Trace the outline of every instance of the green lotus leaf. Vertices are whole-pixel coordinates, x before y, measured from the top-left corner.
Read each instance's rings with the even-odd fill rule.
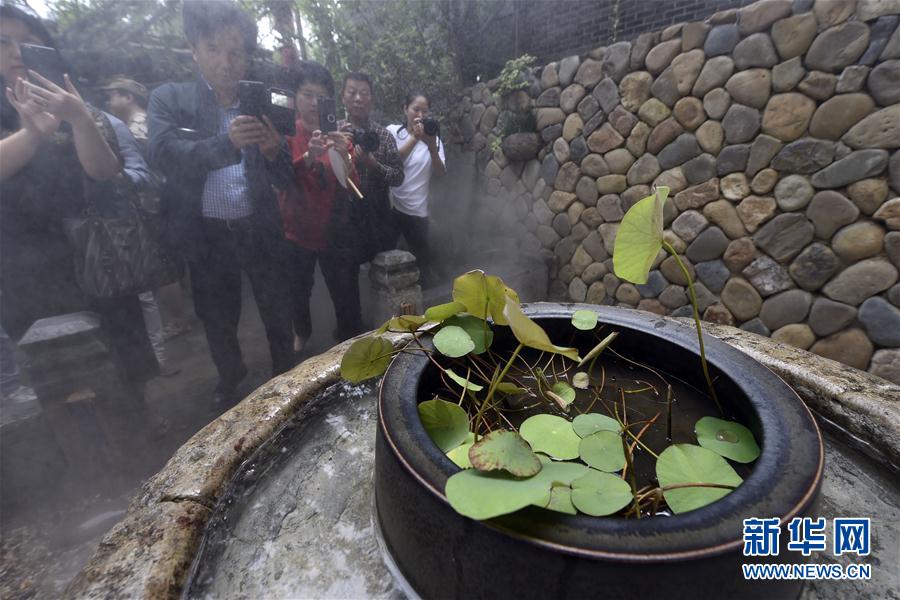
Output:
[[[508,325],[507,320],[503,313],[507,297],[511,298],[518,304],[519,298],[515,291],[508,287],[499,277],[485,275],[484,271],[474,270],[457,277],[454,281],[452,294],[453,300],[464,305],[467,312],[474,316],[482,319],[493,318],[494,322],[500,325]]]
[[[582,438],[579,445],[579,454],[581,459],[590,466],[603,472],[613,472],[623,470],[625,463],[625,456],[620,434],[615,432],[602,430]]]
[[[427,321],[442,322],[451,317],[465,310],[465,305],[456,301],[438,305],[429,308],[425,311],[424,316]]]
[[[751,463],[760,456],[760,449],[752,433],[747,427],[735,422],[708,416],[700,419],[695,425],[695,432],[700,445],[724,457],[740,463]]]
[[[468,427],[468,416],[465,410],[455,403],[436,398],[432,400],[421,402],[418,406],[418,412],[424,427],[432,440],[445,453],[455,448],[464,442],[469,432]]]
[[[557,346],[552,343],[543,328],[524,314],[518,302],[508,297],[504,313],[517,340],[525,346],[565,356],[575,361],[579,360],[576,348],[564,347]]]
[[[428,321],[425,316],[413,315],[400,315],[389,320],[382,325],[375,333],[382,334],[389,330],[394,331],[404,331],[413,332]]]
[[[446,453],[447,457],[462,469],[469,469],[473,468],[469,460],[468,455],[469,448],[475,443],[475,434],[469,431],[464,442],[455,448]]]
[[[465,377],[461,377],[449,368],[444,369],[444,371],[449,378],[462,387],[474,392],[480,391],[484,389],[484,385],[477,384],[471,381],[467,381]]]
[[[665,449],[660,455],[656,465],[657,478],[661,487],[665,487],[679,484],[696,483],[727,485],[736,487],[744,481],[723,458],[711,450],[690,444],[675,444]],[[697,509],[712,503],[730,493],[729,489],[710,487],[687,487],[663,491],[665,500],[674,513],[682,513]]]
[[[594,329],[597,323],[598,319],[596,312],[588,310],[576,310],[571,317],[571,322],[574,327],[580,330],[584,330],[588,331]]]
[[[576,392],[574,388],[566,382],[558,381],[551,386],[551,390],[558,395],[569,404],[575,401],[576,397]]]
[[[493,331],[488,323],[482,319],[469,315],[458,315],[447,319],[444,323],[444,326],[456,326],[461,328],[466,331],[476,346],[472,352],[475,354],[480,354],[490,347],[493,341]]]
[[[475,344],[467,332],[461,328],[456,326],[448,326],[444,325],[434,336],[433,341],[436,347],[443,355],[455,358],[464,356],[475,348]]]
[[[499,429],[488,433],[472,446],[469,452],[469,460],[473,467],[481,471],[505,470],[511,474],[520,477],[530,477],[542,469],[540,461],[526,441],[517,432]]]
[[[574,459],[579,457],[578,447],[581,440],[573,430],[571,422],[559,416],[546,414],[539,414],[528,418],[520,427],[520,434],[531,446],[534,451],[545,453],[554,458],[564,460]]]
[[[510,382],[502,382],[497,385],[496,391],[502,393],[510,395],[517,395],[527,393],[528,389],[516,385]]]
[[[589,413],[576,416],[572,423],[574,431],[581,437],[585,438],[597,432],[602,431],[620,432],[621,428],[616,420],[608,416],[597,413]]]
[[[571,502],[579,511],[592,516],[606,516],[617,512],[632,502],[633,496],[629,485],[620,477],[610,474],[590,469],[587,474],[580,478],[573,481],[571,485]]]
[[[623,218],[616,234],[614,245],[613,260],[614,272],[620,278],[636,284],[643,284],[647,282],[651,266],[662,246],[663,232],[663,207],[669,192],[669,187],[657,187],[654,194],[639,201],[629,209]]]
[[[391,361],[393,346],[389,341],[379,337],[366,337],[355,341],[343,356],[341,362],[341,377],[351,383],[358,383],[369,378],[379,376],[383,374]]]
[[[588,373],[584,372],[576,372],[572,379],[572,384],[574,388],[581,389],[588,389],[590,383],[590,379]]]
[[[614,341],[618,334],[618,332],[612,332],[602,340],[583,358],[581,360],[578,365],[580,367],[598,355],[610,344]]]
[[[560,484],[554,484],[550,491],[548,504],[536,504],[543,508],[572,515],[576,515],[577,511],[572,502],[571,495],[572,490],[569,486]]]

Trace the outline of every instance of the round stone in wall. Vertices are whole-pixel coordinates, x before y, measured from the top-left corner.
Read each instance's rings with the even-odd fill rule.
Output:
[[[706,205],[703,209],[703,214],[713,223],[722,229],[729,238],[734,239],[739,238],[747,234],[743,224],[733,203],[726,200],[717,200]]]
[[[862,329],[852,328],[833,335],[818,341],[809,350],[814,353],[862,370],[866,369],[874,349],[872,344]]]
[[[873,215],[873,218],[884,221],[887,227],[891,229],[900,229],[900,198],[894,198],[883,204]]]
[[[717,158],[717,172],[720,176],[736,172],[744,172],[748,162],[751,146],[748,144],[738,144],[724,147],[720,152]]]
[[[668,256],[660,265],[660,270],[666,279],[671,283],[684,286],[688,283],[680,267],[674,257]],[[696,280],[696,274],[692,262],[684,256],[682,261],[692,279]]]
[[[876,376],[881,377],[900,386],[900,350],[888,349],[876,350],[872,357],[869,372]]]
[[[850,263],[875,256],[882,251],[885,230],[876,223],[869,221],[860,221],[846,226],[837,231],[831,243],[834,252],[845,261]]]
[[[730,243],[723,256],[723,263],[732,271],[739,272],[751,263],[757,258],[758,254],[754,244],[749,237],[745,237],[734,240]]]
[[[775,197],[779,208],[784,211],[793,211],[801,209],[807,205],[813,197],[815,190],[805,177],[798,175],[790,175],[781,179],[775,186]]]
[[[698,263],[695,266],[696,271],[699,278],[712,292],[717,293],[721,292],[730,277],[730,272],[728,268],[722,260],[712,260]]]
[[[810,291],[817,290],[829,280],[839,267],[840,263],[839,259],[829,247],[819,243],[814,243],[804,249],[796,259],[790,265],[789,272],[792,279],[801,287]]]
[[[747,230],[751,233],[755,232],[759,226],[766,222],[773,217],[776,211],[776,203],[774,199],[770,197],[749,196],[742,201],[737,208],[737,213]]]
[[[671,112],[667,106],[656,98],[650,98],[640,106],[638,113],[639,118],[652,127],[655,126],[667,118]]]
[[[684,164],[687,161],[701,154],[701,150],[694,135],[685,133],[679,136],[671,143],[666,146],[658,155],[659,166],[663,169],[667,169]]]
[[[811,182],[815,188],[835,188],[847,185],[855,181],[880,174],[884,171],[888,163],[888,151],[877,149],[867,149],[853,152],[811,176]]]
[[[707,57],[712,57],[731,53],[740,40],[740,33],[737,24],[726,24],[713,27],[708,34],[704,46],[704,52]]]
[[[762,118],[762,131],[783,141],[792,141],[800,137],[806,129],[816,109],[816,103],[805,95],[797,93],[787,93],[773,96],[768,102]]]
[[[791,213],[779,215],[764,225],[753,237],[755,245],[764,251],[777,261],[784,262],[794,257],[813,239],[814,231],[814,225],[802,215]]]
[[[900,104],[895,104],[865,117],[855,125],[843,136],[842,141],[853,148],[883,148],[890,149],[900,147]]]
[[[871,215],[883,204],[887,197],[888,193],[888,183],[883,179],[865,179],[853,183],[849,185],[846,191],[847,195],[860,210],[863,214]]]
[[[731,312],[735,317],[741,321],[749,320],[758,315],[762,305],[762,299],[750,283],[743,279],[739,278],[732,278],[726,284],[721,294],[721,301]]]
[[[779,176],[778,171],[768,168],[758,172],[751,182],[751,190],[756,194],[761,195],[770,192],[775,186]]]
[[[629,169],[627,173],[627,181],[629,185],[644,184],[652,182],[660,173],[661,169],[657,158],[651,154],[643,154]]]
[[[647,140],[647,152],[651,154],[657,154],[666,146],[673,141],[684,132],[683,126],[673,117],[669,117],[664,120],[653,128]]]
[[[799,14],[777,21],[772,27],[772,40],[783,61],[801,55],[806,52],[815,37],[817,26],[816,18],[812,13]]]
[[[799,56],[779,64],[772,68],[772,84],[773,90],[777,93],[789,92],[794,89],[807,73]]]
[[[784,173],[802,173],[806,174],[813,173],[831,163],[835,155],[835,142],[804,137],[785,145],[772,160],[772,167]]]
[[[771,336],[773,340],[805,350],[812,346],[816,340],[816,336],[808,325],[801,323],[795,323],[784,326],[773,332]]]
[[[805,62],[808,68],[829,72],[838,72],[846,66],[854,63],[863,53],[868,46],[870,33],[867,24],[857,21],[850,21],[834,27],[829,28],[819,34],[812,43],[805,57]]]
[[[820,336],[826,336],[841,330],[850,324],[856,319],[857,311],[855,307],[821,297],[817,297],[810,310],[808,322],[813,331]]]
[[[823,293],[833,300],[856,306],[862,303],[865,299],[888,289],[897,281],[898,274],[897,269],[886,260],[879,258],[871,258],[852,265],[840,273],[823,288]]]
[[[616,174],[626,174],[635,161],[635,158],[625,147],[610,151],[604,155],[604,159],[611,173]]]
[[[732,55],[737,69],[742,70],[754,67],[771,67],[778,63],[778,57],[769,35],[765,33],[755,33],[745,38],[738,43],[734,50]]]
[[[875,105],[870,96],[866,94],[841,94],[823,102],[815,112],[809,126],[810,135],[817,138],[832,140],[837,140],[849,129],[874,110]]]
[[[741,104],[759,109],[765,108],[771,94],[771,72],[767,69],[756,68],[736,73],[725,83],[725,88],[729,93],[734,101]]]
[[[701,97],[713,89],[721,87],[727,82],[734,72],[734,62],[729,56],[717,56],[706,61],[692,89],[692,96]]]
[[[777,294],[766,299],[761,308],[760,317],[765,325],[771,330],[775,330],[787,324],[801,322],[806,318],[813,300],[812,294],[803,290],[793,289]]]
[[[766,255],[760,255],[741,271],[744,276],[764,298],[793,287],[793,283],[786,269]]]
[[[823,239],[829,239],[837,229],[856,220],[859,214],[859,209],[843,195],[831,190],[819,192],[815,195],[806,210],[806,216],[814,223],[816,236]]]
[[[720,227],[708,227],[695,238],[688,247],[686,254],[690,258],[692,262],[698,262],[712,260],[722,256],[730,241]]]
[[[727,143],[731,144],[747,142],[753,139],[760,130],[760,112],[750,107],[738,104],[732,104],[729,108],[724,117],[722,123],[725,133],[725,138]]]
[[[670,40],[661,43],[652,48],[645,59],[645,64],[648,71],[654,75],[659,75],[664,69],[670,65],[672,61],[681,51],[681,40]]]
[[[711,120],[707,120],[698,128],[695,135],[699,144],[704,151],[712,154],[717,155],[721,149],[724,141],[724,130],[719,122]]]
[[[696,129],[707,119],[702,103],[698,98],[690,97],[685,97],[676,102],[673,112],[674,116],[683,127],[689,131]]]
[[[870,93],[879,105],[886,106],[900,102],[900,60],[894,60],[886,61],[875,67],[869,75],[867,83],[868,89]]]
[[[700,212],[696,210],[688,210],[681,213],[673,222],[671,226],[673,232],[686,242],[692,242],[709,224],[708,219]]]
[[[725,89],[720,87],[707,92],[704,96],[703,101],[704,110],[711,119],[722,119],[727,112],[731,104],[731,97]]]
[[[620,102],[625,109],[633,112],[637,112],[641,105],[650,98],[650,89],[653,82],[653,78],[651,74],[645,71],[640,71],[627,74],[619,85]]]
[[[858,316],[860,321],[866,329],[870,339],[878,345],[896,348],[900,346],[900,310],[881,297],[873,297],[866,300],[860,307]]]

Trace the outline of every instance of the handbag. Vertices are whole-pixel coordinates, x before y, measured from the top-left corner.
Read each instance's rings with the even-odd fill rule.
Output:
[[[120,181],[114,188],[117,204],[125,208],[113,216],[101,216],[93,197],[89,196],[84,217],[63,219],[63,228],[74,249],[75,274],[78,285],[89,297],[108,298],[145,292],[179,280],[184,272],[182,263],[163,249],[160,243],[161,220],[159,214],[147,211],[148,198],[156,192],[140,192],[131,185]]]

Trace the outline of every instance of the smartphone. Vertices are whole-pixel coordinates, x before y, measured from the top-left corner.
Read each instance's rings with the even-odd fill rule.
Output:
[[[28,69],[35,71],[47,79],[59,86],[65,89],[65,81],[63,76],[66,71],[62,58],[57,49],[43,46],[23,43],[20,47],[23,62]]]
[[[238,96],[240,105],[241,114],[258,118],[263,117],[265,106],[267,103],[267,91],[264,83],[256,81],[242,81],[239,82]]]
[[[327,97],[320,97],[317,104],[319,116],[319,130],[324,134],[337,131],[337,120],[335,99]]]
[[[268,115],[276,130],[283,135],[291,136],[296,135],[295,120],[296,122],[294,96],[290,91],[272,87],[268,91]]]

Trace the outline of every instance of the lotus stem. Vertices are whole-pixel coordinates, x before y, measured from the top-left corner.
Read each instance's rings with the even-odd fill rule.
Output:
[[[676,251],[667,241],[663,240],[662,244],[668,253],[672,255],[687,280],[699,344],[700,357],[702,368],[708,387],[710,394],[714,401],[721,415],[724,416],[724,412],[718,399],[710,376],[706,359],[698,304],[692,279],[686,267]]]
[[[632,491],[634,499],[634,505],[636,512],[636,518],[641,519],[640,508],[640,503],[638,497],[638,491],[635,474],[633,466],[633,459],[626,440],[624,436],[620,437],[625,455],[626,464],[627,479]]]
[[[493,379],[489,387],[487,395],[479,408],[475,421],[476,425],[481,419],[483,422],[483,414],[486,408],[492,399],[497,387],[506,375],[512,364],[518,356],[519,352],[523,349],[524,345],[520,342],[498,376]],[[476,442],[478,435],[476,431]]]

